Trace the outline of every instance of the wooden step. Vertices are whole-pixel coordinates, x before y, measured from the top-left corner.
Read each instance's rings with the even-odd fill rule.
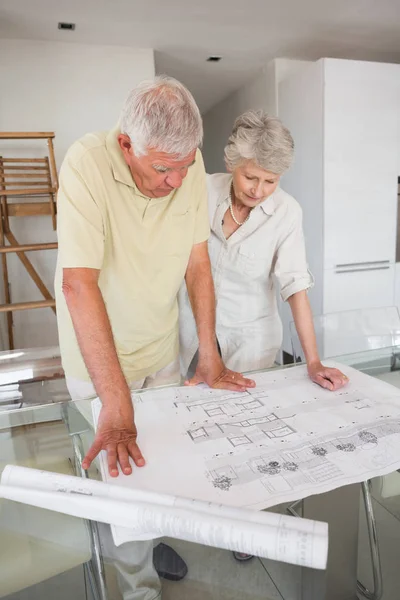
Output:
[[[48,215],[52,214],[51,209],[50,202],[33,202],[31,203],[9,203],[7,206],[7,212],[9,217],[20,217],[31,216]]]
[[[0,254],[9,253],[34,251],[41,250],[58,249],[58,242],[53,243],[48,243],[26,244],[22,245],[8,246],[0,247]]]
[[[14,311],[41,308],[55,308],[55,300],[44,300],[42,301],[24,302],[18,303],[4,304],[0,304],[0,312],[10,312]]]
[[[47,195],[56,193],[55,188],[50,187],[43,188],[28,188],[20,190],[21,189],[7,189],[9,190],[0,189],[0,196],[8,197],[9,196],[13,197],[22,196],[43,195]]]
[[[0,132],[0,139],[9,139],[7,140],[14,139],[50,139],[55,137],[55,132]]]

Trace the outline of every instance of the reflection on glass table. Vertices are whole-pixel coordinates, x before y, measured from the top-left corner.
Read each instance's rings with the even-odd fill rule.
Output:
[[[328,576],[328,589],[321,593],[327,579],[321,580],[321,573],[302,568],[257,558],[242,564],[235,561],[231,552],[175,540],[166,540],[188,563],[189,573],[182,582],[163,581],[163,600],[203,599],[258,600],[322,600],[326,598],[340,600],[355,598],[356,571],[350,569],[346,549],[353,548],[359,518],[358,566],[359,576],[365,585],[372,587],[370,558],[363,511],[359,511],[359,486],[349,486],[327,494],[313,497],[300,508],[306,517],[331,520],[331,536],[338,548],[333,547],[332,552],[346,557],[346,564],[334,564],[334,578]],[[0,501],[0,596],[15,600],[74,597],[78,600],[91,596],[92,586],[98,597],[121,598],[108,548],[99,544],[96,531],[79,519],[11,502]],[[17,464],[62,473],[79,473],[79,454],[92,438],[93,433],[86,420],[71,402],[59,402],[58,392],[44,384],[43,405],[30,405],[31,398],[36,404],[34,388],[28,389],[23,408],[0,412],[0,470],[7,464]],[[383,570],[384,600],[393,600],[397,595],[398,581],[395,553],[400,537],[400,505],[396,471],[390,481],[380,479],[372,482],[373,501],[377,520]],[[390,350],[386,349],[378,352],[365,352],[341,357],[341,362],[358,368],[400,386],[400,371],[393,371]],[[346,584],[354,587],[354,596],[339,596],[333,587],[338,579],[347,580]],[[102,590],[97,576],[102,567],[104,559],[106,588]],[[95,466],[89,476],[98,480],[99,475]],[[288,506],[279,506],[274,511],[285,512]],[[353,551],[350,562],[358,560]],[[32,381],[18,384],[28,386]]]
[[[9,410],[16,408],[23,408],[27,406],[40,405],[57,402],[64,402],[70,399],[65,382],[63,368],[62,370],[60,352],[58,347],[48,347],[46,348],[38,348],[0,352],[0,411]]]

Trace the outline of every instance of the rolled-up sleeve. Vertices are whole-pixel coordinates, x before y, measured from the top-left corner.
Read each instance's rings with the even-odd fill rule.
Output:
[[[278,247],[275,264],[274,273],[279,283],[281,297],[283,301],[287,301],[293,294],[313,287],[314,283],[314,279],[308,268],[302,224],[302,212],[300,207],[298,205],[290,208],[291,215],[290,225],[286,233],[282,238]]]
[[[101,269],[103,261],[104,249],[104,232],[102,215],[82,174],[72,159],[67,155],[60,172],[60,187],[57,202],[58,211],[57,220],[57,230],[59,249],[59,262],[62,268],[86,268]]]

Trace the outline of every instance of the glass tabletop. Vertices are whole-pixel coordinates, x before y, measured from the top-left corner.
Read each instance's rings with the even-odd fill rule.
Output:
[[[141,559],[130,549],[116,557],[107,527],[65,515],[1,499],[0,504],[0,596],[13,600],[68,598],[133,599],[131,583],[135,581],[134,566]],[[90,412],[90,400],[80,402],[79,409],[69,398],[62,372],[58,348],[28,351],[0,360],[0,473],[8,463],[59,473],[82,476],[80,459],[93,438],[93,431],[85,416],[85,410]],[[255,557],[239,562],[230,551],[172,539],[162,539],[162,543],[174,549],[188,566],[188,573],[182,581],[161,578],[162,598],[166,600],[200,599],[241,600],[314,600],[333,599],[328,588],[325,596],[305,595],[305,581],[311,579],[316,590],[319,585],[320,573],[303,568]],[[400,538],[400,474],[396,472],[389,476],[371,481],[373,507],[377,522],[384,582],[384,600],[394,600],[398,587],[396,556]],[[335,360],[384,380],[400,388],[400,374],[396,348],[384,349],[341,356]],[[359,515],[360,522],[358,542],[358,575],[366,586],[373,587],[367,525],[363,508]],[[182,564],[163,546],[157,546],[156,565],[172,560],[173,573],[182,575]],[[101,479],[95,463],[88,474],[90,478]],[[284,514],[289,506],[283,505],[271,510]],[[293,364],[276,368],[292,368]],[[153,600],[149,595],[142,600]]]

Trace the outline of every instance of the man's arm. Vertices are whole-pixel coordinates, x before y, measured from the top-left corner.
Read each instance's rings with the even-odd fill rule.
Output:
[[[199,360],[195,376],[186,384],[195,385],[205,381],[210,387],[228,389],[236,391],[243,391],[247,388],[256,386],[253,380],[245,378],[240,374],[226,369],[218,352],[215,331],[215,296],[207,241],[193,245],[185,277],[187,289],[196,323],[199,341]]]
[[[99,270],[90,268],[64,268],[62,288],[71,317],[81,352],[93,384],[102,402],[102,407],[95,439],[82,464],[86,470],[102,448],[107,451],[109,471],[112,476],[118,476],[118,461],[124,473],[131,474],[129,456],[131,456],[137,466],[144,466],[144,460],[136,442],[137,437],[130,391],[118,360],[110,323],[102,295],[98,285]]]
[[[347,381],[347,377],[337,369],[326,367],[321,363],[318,351],[312,313],[308,297],[306,291],[303,290],[292,295],[288,299],[299,338],[305,357],[310,378],[322,387],[335,391],[344,385]]]

